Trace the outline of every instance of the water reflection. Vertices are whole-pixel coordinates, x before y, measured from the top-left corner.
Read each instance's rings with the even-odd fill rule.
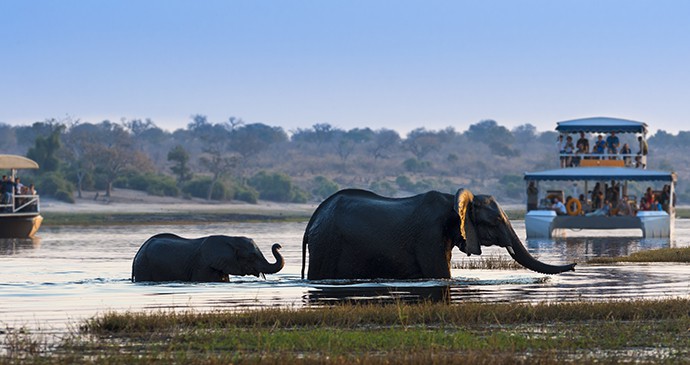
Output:
[[[450,303],[450,285],[425,282],[416,283],[412,282],[410,286],[393,283],[385,284],[380,283],[376,284],[369,283],[332,285],[317,285],[313,288],[308,289],[303,298],[304,303],[313,306],[344,304],[378,304],[409,303],[438,302]]]
[[[246,308],[324,306],[342,303],[412,303],[429,301],[453,304],[464,301],[517,302],[537,302],[671,297],[690,295],[690,285],[686,279],[690,274],[690,266],[681,264],[642,264],[588,265],[587,260],[594,257],[627,255],[639,251],[657,248],[690,246],[690,220],[676,220],[675,236],[670,239],[644,239],[634,235],[609,237],[606,232],[595,232],[588,236],[582,234],[548,240],[524,240],[524,222],[515,222],[514,227],[531,253],[544,262],[555,264],[577,262],[576,271],[554,276],[544,275],[525,270],[474,270],[452,269],[450,280],[401,281],[307,281],[300,278],[302,256],[301,243],[306,222],[266,223],[237,223],[179,226],[84,227],[47,228],[40,232],[41,240],[0,240],[0,328],[8,325],[64,327],[77,320],[110,310],[240,310]],[[130,282],[132,260],[140,246],[147,238],[162,232],[170,232],[187,237],[198,237],[211,234],[239,235],[252,237],[262,251],[269,252],[273,242],[281,242],[286,265],[282,271],[264,279],[252,277],[234,277],[227,283],[175,283],[147,284]],[[482,256],[465,256],[457,250],[453,250],[453,261],[482,259],[488,256],[501,256],[511,260],[504,248],[486,247]]]
[[[41,240],[38,236],[33,238],[26,238],[4,239],[0,239],[0,256],[7,255],[15,255],[24,250],[29,250],[41,248],[40,247]]]
[[[667,248],[671,246],[671,240],[668,238],[645,238],[617,236],[609,237],[562,237],[551,239],[526,239],[528,250],[533,254],[549,257],[558,258],[565,262],[572,261],[584,262],[593,257],[615,257],[626,256],[639,251],[653,249]]]

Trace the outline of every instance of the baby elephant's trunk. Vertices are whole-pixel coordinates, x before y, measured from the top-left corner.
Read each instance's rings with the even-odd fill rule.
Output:
[[[261,272],[265,274],[273,274],[279,272],[284,266],[284,261],[283,256],[278,252],[282,248],[280,244],[276,243],[272,247],[272,253],[276,260],[276,262],[272,264],[266,260],[264,265],[260,269]]]

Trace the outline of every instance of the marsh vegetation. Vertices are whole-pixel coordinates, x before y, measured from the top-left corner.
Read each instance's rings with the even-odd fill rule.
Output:
[[[518,363],[553,364],[576,360],[580,363],[610,363],[632,361],[654,363],[676,363],[686,361],[690,351],[690,318],[687,298],[645,301],[620,301],[593,303],[527,304],[497,303],[464,303],[453,305],[441,303],[374,305],[351,305],[306,309],[267,309],[233,312],[196,313],[188,312],[106,313],[75,325],[72,331],[53,342],[21,330],[10,330],[5,336],[5,352],[0,359],[0,363],[68,364],[141,364],[145,363],[188,364],[252,363],[259,364],[296,363],[309,364],[316,363],[339,364],[361,363],[384,364]]]

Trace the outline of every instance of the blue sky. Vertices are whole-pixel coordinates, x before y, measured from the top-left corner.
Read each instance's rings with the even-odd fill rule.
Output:
[[[398,129],[403,134],[418,126],[438,130],[450,126],[461,132],[480,120],[491,119],[510,128],[530,122],[541,131],[553,130],[557,121],[592,116],[610,116],[646,121],[652,130],[663,129],[672,133],[690,128],[690,1],[554,1],[550,0],[498,1],[313,0],[190,1],[168,0],[150,1],[0,0],[0,123],[18,125],[46,119],[70,117],[90,122],[150,117],[159,127],[170,130],[186,126],[192,114],[204,114],[213,122],[223,122],[231,116],[292,130],[326,122],[343,129],[362,127]]]

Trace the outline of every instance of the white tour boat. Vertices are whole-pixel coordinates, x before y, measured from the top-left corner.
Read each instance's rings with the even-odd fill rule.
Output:
[[[647,169],[647,125],[642,122],[613,118],[598,117],[559,122],[556,129],[566,142],[570,139],[573,145],[558,152],[561,168],[551,170],[525,173],[528,200],[525,222],[527,238],[549,238],[556,234],[562,234],[564,229],[584,230],[640,229],[643,237],[661,238],[672,236],[675,213],[675,185],[677,178],[675,172],[655,171]],[[597,150],[594,145],[597,140],[604,140],[613,134],[620,142],[617,151]],[[578,150],[576,141],[583,136],[588,141],[591,148]],[[557,199],[565,205],[567,214],[558,213],[555,205]],[[627,151],[620,151],[624,141],[630,141]]]

